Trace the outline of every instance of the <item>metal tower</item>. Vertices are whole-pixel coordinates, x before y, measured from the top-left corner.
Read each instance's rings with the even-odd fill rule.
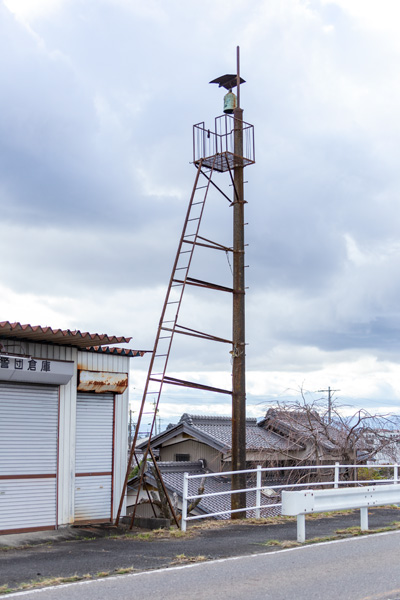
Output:
[[[239,73],[239,47],[237,53],[237,74],[223,76],[211,82],[229,90],[225,98],[225,113],[215,119],[214,130],[206,128],[203,121],[193,126],[193,163],[196,169],[195,179],[159,323],[133,441],[125,480],[121,496],[116,522],[118,524],[129,475],[132,467],[140,424],[146,407],[153,406],[154,413],[147,449],[144,456],[146,462],[148,452],[152,455],[150,446],[159,403],[164,385],[172,385],[232,395],[232,470],[242,470],[246,468],[245,361],[245,333],[244,216],[243,167],[255,163],[254,138],[254,127],[243,121],[243,111],[240,106],[240,84],[244,82]],[[168,374],[168,365],[173,341],[176,334],[229,345],[232,358],[232,390],[223,389],[179,379]],[[186,286],[233,294],[232,340],[210,333],[203,332],[182,324],[178,321]],[[233,211],[233,242],[231,247],[199,235],[206,202],[210,189],[214,189],[227,200]],[[191,277],[192,258],[199,247],[229,254],[233,257],[233,286],[229,287]],[[232,489],[240,491],[232,496],[232,517],[245,515],[246,500],[245,493],[246,482],[244,473],[232,477]],[[233,199],[214,180],[219,173],[225,174],[225,185],[233,186]],[[237,98],[231,91],[237,86]]]

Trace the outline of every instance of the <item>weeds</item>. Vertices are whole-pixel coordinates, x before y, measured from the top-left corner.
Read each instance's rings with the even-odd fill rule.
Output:
[[[0,594],[6,594],[12,592],[12,591],[8,586],[7,584],[0,586]]]
[[[349,537],[354,537],[386,532],[389,531],[394,531],[400,529],[400,521],[394,521],[388,526],[370,530],[362,531],[359,526],[353,526],[342,529],[337,529],[333,535],[329,536],[312,538],[304,542],[304,545],[307,545],[321,543],[337,540]],[[272,547],[289,548],[299,546],[301,545],[301,543],[289,540],[279,540],[273,539],[262,544],[268,547]]]
[[[132,567],[127,567],[125,568],[121,568],[115,569],[114,573],[118,575],[126,574],[134,572],[136,570]]]
[[[60,577],[42,578],[38,580],[34,580],[30,582],[24,583],[19,584],[16,588],[11,589],[8,585],[4,585],[0,587],[0,594],[7,594],[13,592],[52,586],[84,580],[88,579],[92,579],[92,576],[88,574],[80,576],[76,575],[68,577]]]
[[[281,541],[277,540],[270,540],[264,544],[269,547],[274,546],[282,548],[290,548],[299,546],[302,545],[298,542],[290,540],[285,540]]]
[[[169,529],[156,529],[148,532],[135,534],[132,536],[134,540],[149,541],[160,539],[185,538],[189,538],[194,536],[195,534],[192,530],[184,532],[179,529],[171,528]]]
[[[93,575],[89,574],[79,575],[76,574],[68,577],[55,577],[43,578],[20,584],[14,588],[10,588],[7,584],[0,586],[0,595],[4,595],[12,592],[23,591],[45,587],[80,581],[109,577],[111,574],[116,575],[121,575],[130,573],[136,570],[132,567],[120,568],[116,568],[112,573],[108,571],[101,571]]]
[[[202,562],[207,560],[205,556],[201,555],[195,556],[187,556],[184,554],[180,554],[175,557],[175,558],[171,563],[172,565],[181,564],[193,563],[198,562]]]

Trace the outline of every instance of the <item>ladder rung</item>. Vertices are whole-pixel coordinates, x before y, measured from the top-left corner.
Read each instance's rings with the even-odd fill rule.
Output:
[[[165,320],[161,323],[173,323],[176,321],[174,320]]]
[[[192,251],[193,250],[188,250],[186,251],[180,251],[179,255],[180,254],[191,253]]]
[[[169,355],[167,354],[159,354],[157,355],[156,353],[155,358],[160,357],[164,357]]]
[[[185,267],[180,267],[175,269],[176,271],[179,270],[184,270],[188,268],[187,266]]]
[[[171,301],[167,302],[167,304],[176,304],[180,302],[178,301]]]
[[[193,206],[197,205],[204,204],[204,199],[203,201],[193,202],[192,205]]]
[[[169,339],[173,336],[160,336],[159,339]]]
[[[209,186],[205,185],[203,186],[199,186],[195,188],[197,190],[204,189],[208,187]]]
[[[194,218],[188,219],[188,222],[195,221],[196,220],[200,220],[200,217],[196,217],[198,218]]]

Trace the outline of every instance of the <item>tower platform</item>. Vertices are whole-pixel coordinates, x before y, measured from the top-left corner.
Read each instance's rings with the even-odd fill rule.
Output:
[[[205,127],[205,123],[201,122],[193,126],[193,163],[198,166],[201,160],[204,167],[214,168],[215,171],[222,172],[228,171],[238,167],[244,167],[255,163],[254,127],[251,124],[241,121],[230,115],[225,114],[215,118],[215,126],[213,131]],[[240,156],[234,153],[234,141],[235,131],[242,126],[243,134],[243,155]]]

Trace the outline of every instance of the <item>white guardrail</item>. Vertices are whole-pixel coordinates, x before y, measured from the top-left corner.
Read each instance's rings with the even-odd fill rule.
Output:
[[[400,485],[396,485],[380,485],[335,489],[292,491],[283,490],[282,495],[282,515],[297,516],[297,542],[305,542],[305,514],[331,511],[353,509],[360,509],[361,531],[368,531],[368,507],[400,503]]]
[[[215,473],[211,473],[191,475],[184,473],[183,485],[181,529],[185,532],[189,521],[225,515],[229,518],[234,512],[254,511],[255,517],[261,518],[261,509],[270,509],[276,507],[282,507],[282,502],[262,504],[262,491],[269,490],[282,491],[282,497],[285,488],[296,489],[293,493],[299,493],[297,489],[302,489],[304,494],[304,488],[314,488],[310,491],[315,493],[314,487],[332,487],[327,490],[318,490],[318,494],[324,491],[331,492],[342,486],[357,485],[357,487],[342,489],[355,491],[366,494],[366,484],[375,484],[369,488],[378,489],[392,486],[384,486],[385,483],[399,484],[399,464],[377,465],[351,465],[335,463],[330,465],[311,465],[294,467],[264,468],[259,466],[255,469]],[[228,509],[216,512],[192,515],[188,516],[188,505],[194,500],[220,496],[230,496],[234,493],[255,492],[256,504],[235,510]],[[234,473],[243,473],[252,475],[256,477],[256,486],[233,491],[229,489],[224,491],[208,493],[189,495],[189,481],[194,480],[200,480],[204,478],[221,477],[228,478]],[[277,474],[282,478],[282,473],[286,472],[307,471],[311,472],[333,470],[334,476],[332,481],[319,481],[303,483],[291,483],[275,485],[270,485],[266,482],[262,483],[262,474],[265,473],[270,475]],[[348,473],[351,469],[355,470],[362,469],[388,469],[393,471],[393,477],[388,479],[340,480],[340,474],[344,469]],[[362,525],[368,527],[364,510],[361,514]],[[400,499],[381,503],[380,504],[400,503]],[[352,506],[351,508],[364,508],[364,504],[358,507]],[[321,510],[341,510],[335,508]]]

